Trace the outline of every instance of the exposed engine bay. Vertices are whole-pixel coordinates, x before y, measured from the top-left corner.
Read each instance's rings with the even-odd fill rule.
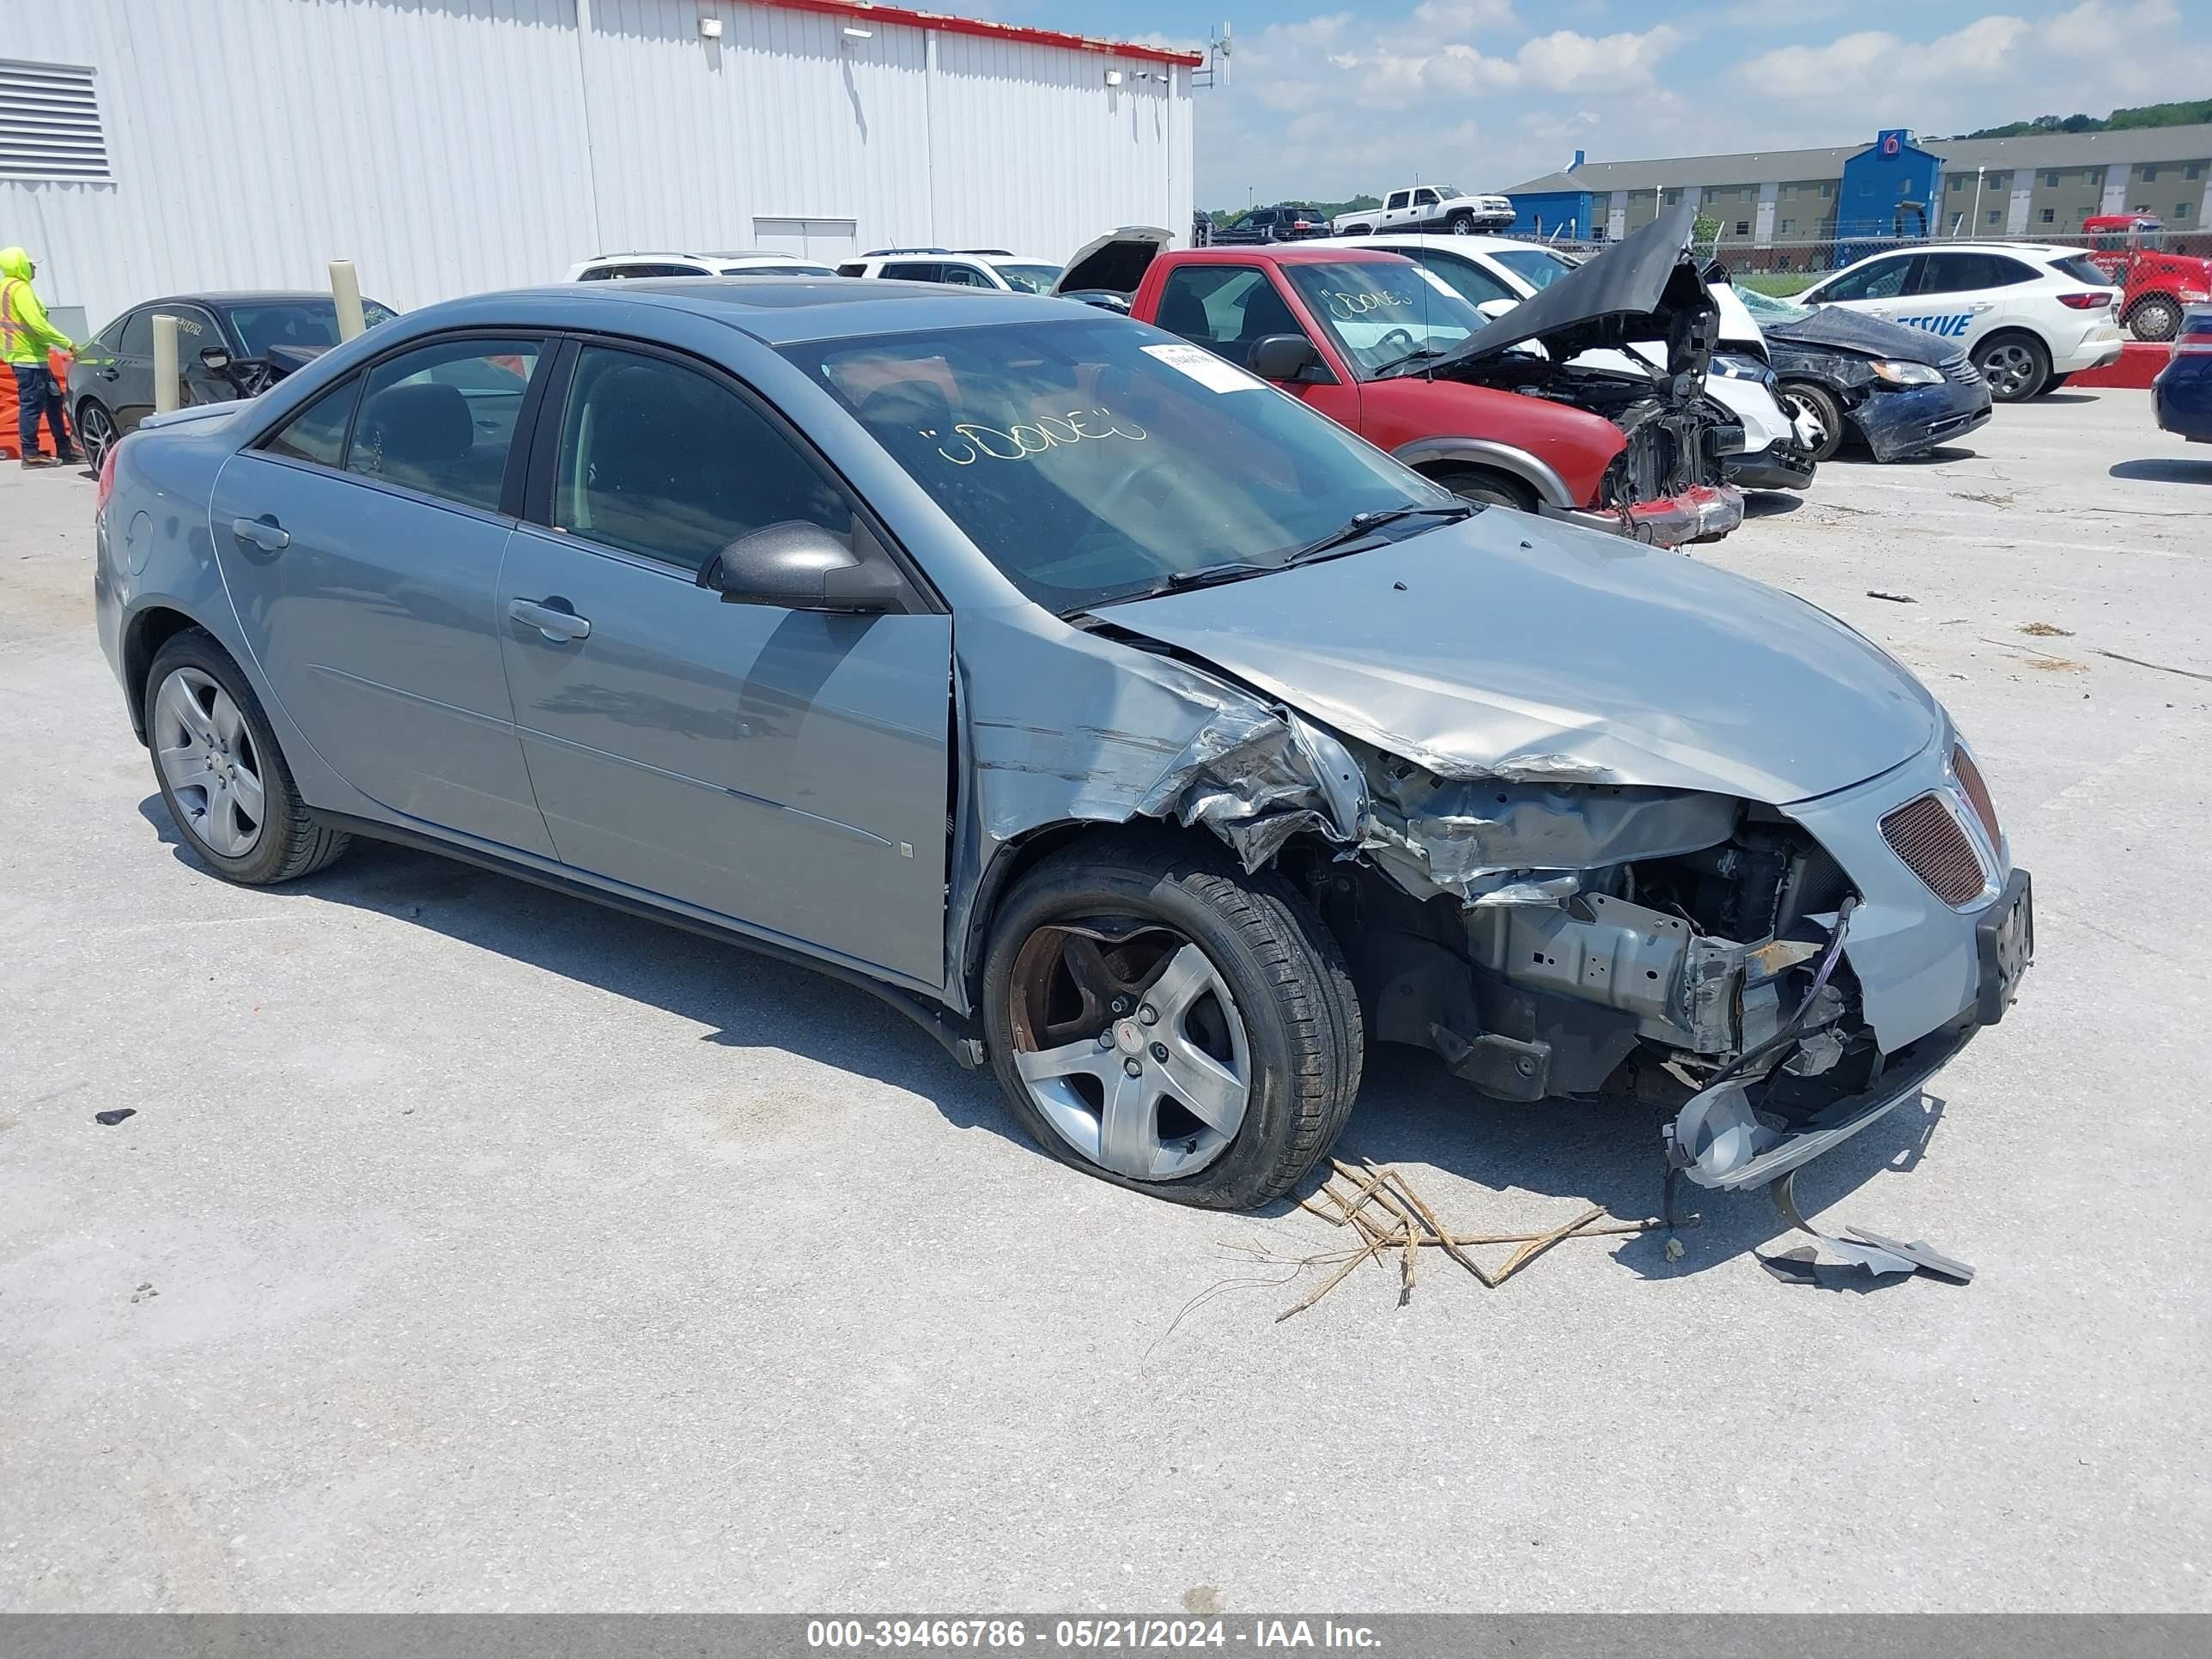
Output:
[[[1396,803],[1376,799],[1367,843],[1372,870],[1341,860],[1310,865],[1300,875],[1348,954],[1377,1037],[1431,1048],[1480,1092],[1509,1101],[1621,1093],[1676,1105],[1745,1058],[1769,1077],[1768,1103],[1810,1113],[1867,1083],[1880,1051],[1856,1011],[1856,992],[1847,965],[1823,962],[1850,891],[1842,871],[1802,830],[1770,810],[1717,795],[1569,782],[1451,784],[1400,761],[1389,768]]]

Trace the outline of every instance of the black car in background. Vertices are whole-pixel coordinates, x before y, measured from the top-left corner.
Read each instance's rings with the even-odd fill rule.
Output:
[[[327,291],[213,293],[167,297],[137,305],[109,325],[76,357],[69,375],[68,414],[91,463],[97,466],[106,449],[154,410],[153,319],[159,313],[178,319],[179,367],[185,404],[205,404],[256,395],[339,342],[335,301]],[[365,298],[363,316],[371,328],[397,314],[392,308]]]
[[[1808,412],[1820,422],[1826,435],[1810,457],[1816,462],[1831,459],[1848,438],[1856,439],[1877,463],[1926,453],[1987,423],[1992,413],[1992,392],[1963,348],[1942,337],[1833,305],[1808,307],[1738,284],[1734,292],[1761,330],[1784,408]],[[1716,266],[1705,273],[1709,284],[1729,282],[1729,272]]]
[[[1209,240],[1212,246],[1267,243],[1327,236],[1332,234],[1331,222],[1315,207],[1293,204],[1280,204],[1268,208],[1250,210],[1227,226],[1213,232]]]

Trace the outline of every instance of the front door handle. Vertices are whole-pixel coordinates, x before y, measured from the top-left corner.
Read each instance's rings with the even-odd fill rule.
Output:
[[[567,607],[567,602],[554,596],[542,602],[517,599],[511,601],[507,610],[512,619],[538,629],[544,638],[555,642],[568,642],[589,637],[592,623]]]
[[[270,514],[258,520],[241,517],[234,519],[231,526],[234,533],[239,539],[252,542],[265,551],[279,551],[289,546],[290,537]]]

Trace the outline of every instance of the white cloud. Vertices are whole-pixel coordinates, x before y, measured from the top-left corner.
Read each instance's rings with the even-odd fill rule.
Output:
[[[1912,45],[1886,31],[1856,31],[1822,46],[1790,46],[1771,51],[1746,64],[1736,81],[1762,98],[1836,100],[1893,89],[1997,77],[2017,67],[2008,63],[2008,55],[2032,27],[2024,18],[1993,14],[1933,41]]]

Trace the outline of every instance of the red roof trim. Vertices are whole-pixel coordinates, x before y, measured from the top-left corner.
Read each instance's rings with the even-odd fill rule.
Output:
[[[1198,68],[1205,62],[1203,55],[1048,29],[956,16],[896,6],[868,4],[866,0],[751,0],[752,3],[848,18],[856,24],[866,21],[977,36]]]

